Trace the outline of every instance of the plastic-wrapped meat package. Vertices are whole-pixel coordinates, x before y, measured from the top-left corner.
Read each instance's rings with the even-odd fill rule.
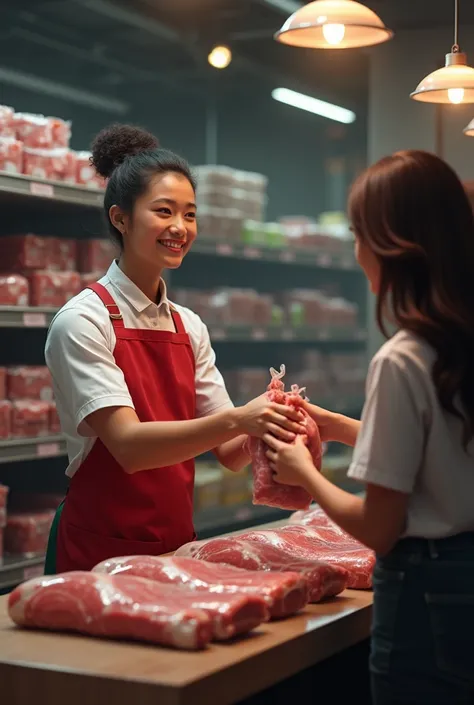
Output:
[[[53,139],[52,125],[50,120],[44,116],[26,113],[14,113],[13,120],[17,138],[24,143],[25,147],[33,149],[52,149]]]
[[[49,435],[49,402],[30,400],[18,400],[11,403],[11,436],[14,438],[35,438]]]
[[[19,174],[23,173],[23,162],[24,148],[22,142],[16,139],[12,136],[0,136],[0,172],[5,172],[13,174]]]
[[[81,282],[80,275],[76,272],[63,272],[37,271],[29,274],[30,290],[30,303],[34,306],[61,307],[68,301],[79,293],[81,289]]]
[[[44,180],[67,182],[71,183],[73,181],[75,166],[71,161],[69,154],[69,150],[65,148],[49,149],[35,149],[24,147],[23,172],[25,175]]]
[[[15,137],[15,132],[13,116],[14,116],[14,109],[8,106],[0,105],[0,137]]]
[[[73,271],[76,269],[77,257],[77,241],[71,238],[49,238],[50,256],[48,266],[48,270],[61,271]]]
[[[247,570],[183,557],[143,556],[128,556],[126,557],[112,558],[99,564],[94,568],[94,572],[116,575],[132,575],[179,587],[190,591],[205,592],[220,595],[238,594],[247,595],[255,595],[264,599],[269,609],[271,618],[283,618],[299,611],[308,603],[308,585],[304,576],[290,572],[277,574]]]
[[[111,241],[104,239],[91,239],[78,242],[78,268],[81,273],[102,272],[102,276],[106,272],[117,253],[116,248]]]
[[[312,499],[311,495],[301,487],[292,487],[276,483],[273,477],[273,473],[266,455],[267,447],[261,439],[251,437],[247,440],[247,447],[252,460],[253,483],[253,504],[273,506],[288,510],[305,509],[310,506]],[[268,387],[267,396],[269,401],[290,406],[300,411],[302,416],[301,422],[305,427],[307,431],[304,439],[310,451],[315,467],[321,469],[322,447],[319,432],[317,426],[304,409],[301,393],[305,390],[300,390],[297,385],[293,385],[290,392],[285,392],[282,379],[285,373],[285,368],[283,364],[278,372],[271,368],[271,381]]]
[[[0,400],[4,400],[7,396],[7,369],[4,367],[0,367]]]
[[[6,511],[7,501],[9,491],[9,487],[5,485],[1,484],[0,485],[0,510],[4,512]],[[2,528],[6,524],[0,524]]]
[[[91,152],[85,151],[76,152],[76,183],[87,188],[96,189],[104,189],[106,184],[105,179],[98,174],[95,169],[90,160],[92,155]]]
[[[56,403],[51,401],[49,408],[49,432],[53,435],[57,435],[61,433],[61,426],[60,421],[57,410]]]
[[[125,637],[136,636],[132,633],[124,632],[124,627],[141,626],[143,631],[136,634],[137,638],[154,633],[156,638],[151,640],[180,648],[197,648],[210,640],[224,641],[246,633],[268,620],[268,611],[264,600],[254,595],[222,595],[181,590],[171,586],[133,576],[115,576],[89,572],[71,572],[49,578],[37,578],[18,588],[17,599],[26,598],[26,604],[20,606],[13,596],[9,598],[9,613],[14,622],[22,626],[39,627],[57,630],[80,631],[94,636]],[[206,618],[206,639],[197,640],[187,619],[184,630],[183,614],[192,613],[195,622],[199,622],[198,615],[203,614]],[[176,629],[176,633],[166,639],[165,625]],[[160,625],[159,616],[163,612],[164,624]],[[141,618],[137,624],[136,615]],[[61,585],[64,580],[65,591]]]
[[[0,243],[1,247],[0,269],[4,272],[14,272],[39,269],[43,269],[47,267],[50,253],[50,245],[48,239],[34,234],[22,234],[20,235],[14,235],[2,236]]]
[[[26,278],[18,274],[0,274],[0,306],[27,306],[29,301],[29,284]]]
[[[7,378],[6,382],[7,390],[7,397],[11,400],[27,399],[47,401],[51,403],[53,394],[51,376],[46,366],[17,366],[7,368]]]
[[[49,534],[53,519],[55,514],[53,510],[47,510],[42,512],[28,512],[8,513],[4,538],[5,546],[5,553],[21,556],[26,558],[33,557],[44,554],[46,550]]]
[[[6,440],[10,438],[12,431],[12,404],[10,401],[2,399],[0,402],[0,440]]]
[[[349,572],[349,580],[348,587],[355,589],[369,589],[372,585],[372,574],[375,563],[375,553],[343,532],[325,528],[320,530],[312,527],[300,525],[292,525],[272,530],[257,530],[245,532],[241,535],[242,540],[255,542],[280,548],[297,556],[304,559],[322,561],[333,566],[341,566]]]
[[[15,588],[8,596],[8,612],[12,622],[21,627],[73,632],[104,638],[133,640],[189,650],[198,650],[206,647],[211,640],[213,629],[209,615],[202,610],[190,607],[187,597],[183,599],[174,591],[174,596],[162,590],[163,586],[140,578],[100,575],[89,572],[71,572],[57,576],[35,578]]]
[[[51,146],[54,148],[68,148],[71,136],[71,121],[66,121],[60,118],[48,117],[48,120],[50,124],[52,133],[52,141]]]
[[[251,571],[279,572],[288,572],[297,573],[307,581],[309,590],[309,602],[316,603],[326,598],[338,595],[348,586],[349,575],[346,569],[319,561],[300,558],[290,551],[282,549],[272,545],[244,540],[239,535],[194,542],[184,545],[175,552],[175,557],[186,557],[213,563],[229,565]]]

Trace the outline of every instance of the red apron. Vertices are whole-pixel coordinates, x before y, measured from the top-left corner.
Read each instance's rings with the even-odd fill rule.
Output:
[[[92,449],[71,480],[58,528],[56,571],[89,570],[106,558],[136,554],[157,555],[173,551],[194,538],[193,513],[194,459],[171,466],[127,474],[98,438]],[[195,361],[189,338],[178,313],[172,310],[176,332],[125,328],[119,308],[106,288],[97,283],[89,287],[97,294],[108,309],[116,337],[114,355],[116,363],[123,373],[140,421],[174,421],[195,419]]]

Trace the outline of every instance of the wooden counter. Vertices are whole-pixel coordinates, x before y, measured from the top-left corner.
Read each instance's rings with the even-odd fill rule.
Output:
[[[6,612],[7,597],[0,598],[0,665],[1,701],[7,705],[31,705],[33,697],[43,705],[103,705],[107,703],[147,705],[230,705],[261,691],[367,638],[369,634],[372,599],[371,592],[347,591],[329,602],[310,606],[300,616],[266,625],[247,638],[228,645],[213,645],[205,651],[197,653],[181,652],[168,649],[72,636],[20,630],[12,626]]]

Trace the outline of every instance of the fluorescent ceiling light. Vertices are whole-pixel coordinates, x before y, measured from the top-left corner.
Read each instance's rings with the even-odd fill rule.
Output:
[[[346,124],[352,124],[356,119],[356,114],[348,109],[284,88],[277,88],[272,91],[272,96],[275,100],[329,119]]]

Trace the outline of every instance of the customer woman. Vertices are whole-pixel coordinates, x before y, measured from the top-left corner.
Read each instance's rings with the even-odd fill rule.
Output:
[[[108,179],[103,205],[111,236],[121,252],[118,261],[113,262],[105,277],[70,301],[53,320],[46,343],[46,361],[51,372],[61,425],[67,439],[70,483],[67,496],[56,517],[50,539],[46,567],[47,573],[91,569],[96,563],[109,557],[131,554],[163,554],[194,538],[193,513],[194,456],[213,449],[219,460],[230,469],[239,470],[249,462],[243,446],[247,434],[262,436],[266,430],[288,439],[301,429],[296,413],[282,406],[267,403],[263,397],[235,410],[215,363],[207,329],[196,313],[169,302],[162,272],[179,267],[197,236],[195,184],[186,161],[161,148],[151,134],[129,126],[115,126],[99,134],[94,143],[92,161],[99,174]]]
[[[370,665],[375,705],[464,705],[474,702],[474,219],[466,193],[454,171],[438,157],[419,151],[405,151],[381,160],[360,176],[351,190],[349,212],[355,237],[356,256],[377,298],[377,318],[382,331],[384,317],[394,322],[397,332],[377,353],[371,363],[367,383],[367,396],[361,422],[308,405],[308,409],[319,425],[324,438],[356,446],[348,475],[367,484],[364,498],[353,496],[333,485],[316,470],[303,443],[288,445],[269,435],[264,436],[278,482],[304,486],[335,522],[378,554],[374,575],[374,606]]]

